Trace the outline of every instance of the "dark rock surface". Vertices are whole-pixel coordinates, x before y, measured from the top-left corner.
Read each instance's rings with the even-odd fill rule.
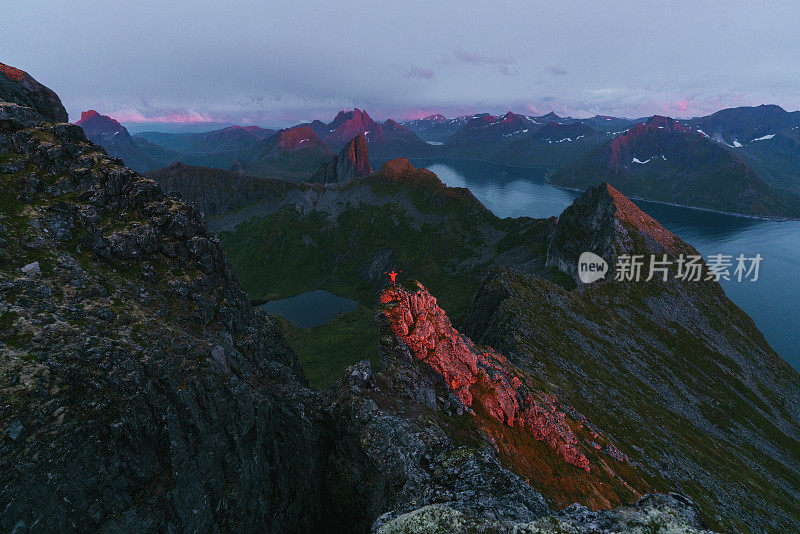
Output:
[[[249,204],[258,203],[281,198],[292,189],[303,190],[304,184],[274,179],[253,177],[240,172],[235,172],[209,167],[201,167],[180,163],[176,163],[160,169],[147,172],[145,176],[156,181],[165,193],[176,193],[186,204],[194,204],[206,217],[223,215],[229,212],[237,210]]]
[[[610,265],[606,280],[613,279],[615,260],[622,254],[667,254],[673,258],[681,254],[697,254],[692,247],[677,238],[607,183],[602,183],[588,190],[582,195],[559,216],[553,235],[549,241],[546,264],[555,267],[574,278],[575,282],[580,284],[577,267],[578,257],[584,252],[592,252],[603,258]]]
[[[0,94],[4,102],[14,103],[32,109],[47,119],[54,122],[68,122],[68,114],[56,93],[38,82],[27,73],[19,69],[0,63]]]
[[[370,175],[373,171],[370,165],[366,138],[360,133],[342,148],[338,155],[322,165],[320,169],[311,177],[310,181],[326,183],[341,183]]]

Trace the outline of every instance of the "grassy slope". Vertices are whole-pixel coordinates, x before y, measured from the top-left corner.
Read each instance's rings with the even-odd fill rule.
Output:
[[[241,224],[233,231],[220,233],[220,238],[236,274],[252,299],[281,298],[316,289],[326,289],[336,294],[355,299],[366,309],[374,309],[379,291],[388,280],[383,274],[383,270],[402,269],[401,280],[420,279],[437,297],[442,307],[454,318],[465,312],[478,286],[489,268],[486,258],[523,246],[534,254],[544,254],[543,237],[549,227],[550,221],[527,219],[499,219],[470,199],[461,198],[455,189],[442,190],[440,184],[427,182],[424,175],[421,182],[370,181],[371,192],[388,199],[385,205],[362,205],[348,209],[334,219],[319,210],[302,213],[289,208],[261,217],[255,217]],[[332,351],[343,330],[350,329],[353,350],[348,357],[333,357],[338,365],[326,367],[324,375],[319,375],[317,386],[339,379],[344,366],[373,356],[375,350],[361,351],[375,340],[374,326],[362,314],[332,323],[313,331],[287,330],[291,343],[303,358],[312,347],[326,347]],[[398,203],[400,194],[434,222],[420,222]],[[371,268],[372,260],[385,256],[388,252],[393,260],[390,265]],[[304,366],[309,376],[318,374],[309,364]],[[374,269],[377,279],[364,274]],[[369,328],[354,328],[357,321]],[[496,236],[488,241],[487,233]]]
[[[711,527],[724,531],[751,531],[742,522],[742,517],[756,511],[761,518],[769,517],[773,505],[800,522],[800,513],[790,493],[773,484],[776,478],[794,489],[800,487],[800,478],[775,459],[735,436],[744,429],[758,433],[795,462],[800,461],[800,445],[777,427],[769,414],[787,414],[786,402],[759,381],[755,387],[734,359],[723,356],[713,348],[719,342],[673,321],[665,321],[644,312],[664,301],[670,307],[689,310],[710,321],[709,326],[743,354],[752,354],[754,368],[759,369],[761,357],[777,376],[797,374],[769,350],[752,321],[722,295],[718,288],[701,288],[700,297],[692,296],[689,302],[674,301],[674,293],[653,283],[624,288],[616,284],[601,285],[580,293],[565,293],[546,281],[537,281],[511,274],[500,278],[514,297],[504,302],[494,318],[492,345],[517,354],[517,362],[528,369],[560,397],[613,435],[621,449],[651,472],[648,483],[658,491],[680,491],[698,503]],[[716,438],[708,428],[695,426],[684,413],[696,414],[728,435]],[[679,465],[699,474],[698,479],[686,478]],[[710,489],[724,481],[719,493]]]
[[[296,327],[281,317],[274,316],[279,322],[287,340],[297,353],[312,388],[319,389],[328,387],[341,378],[343,368],[363,359],[368,359],[376,367],[378,363],[378,333],[372,310],[360,305],[356,310],[342,314],[328,324],[306,329]]]

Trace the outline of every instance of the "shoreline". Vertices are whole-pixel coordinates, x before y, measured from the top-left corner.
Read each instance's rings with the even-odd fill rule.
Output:
[[[781,222],[800,221],[800,217],[758,215],[735,212],[658,200],[635,196],[626,195],[625,196],[633,201],[641,201],[670,206],[724,215],[757,220],[761,220],[775,222]],[[547,172],[553,171],[549,167],[545,167],[514,165],[473,158],[463,158],[444,156],[402,156],[408,159],[468,161],[485,163],[497,166],[519,169],[528,169]],[[555,185],[546,176],[544,183],[555,188],[567,191],[582,193],[587,189]],[[396,158],[375,158],[379,161],[389,161]]]
[[[703,207],[657,200],[624,194],[627,198],[633,201],[640,201],[694,210],[749,219],[760,220],[775,222],[785,222],[800,221],[800,218],[796,218],[785,216],[779,216],[757,215],[726,211]],[[586,189],[563,186],[555,185],[547,179],[546,183],[555,188],[568,191],[583,193]]]

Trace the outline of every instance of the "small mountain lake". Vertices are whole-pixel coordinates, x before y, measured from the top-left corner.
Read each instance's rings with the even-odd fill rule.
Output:
[[[356,309],[357,305],[356,301],[339,296],[324,290],[315,290],[299,294],[292,297],[267,302],[257,307],[271,314],[278,315],[285,318],[293,325],[300,328],[310,328],[327,324],[339,315]]]
[[[800,324],[797,316],[800,308],[800,221],[775,222],[644,201],[634,200],[637,205],[671,231],[694,247],[706,258],[712,254],[763,256],[757,282],[721,281],[727,296],[751,317],[775,351],[796,369],[800,370]],[[559,215],[579,194],[559,189],[546,183],[544,169],[519,168],[469,160],[411,159],[412,164],[432,170],[448,186],[468,187],[482,203],[500,217],[529,216],[539,218]],[[374,168],[379,168],[381,162],[375,162]]]

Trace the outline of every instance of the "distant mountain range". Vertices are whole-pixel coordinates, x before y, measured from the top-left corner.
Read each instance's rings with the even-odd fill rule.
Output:
[[[680,122],[722,145],[741,157],[767,184],[778,188],[800,190],[800,111],[788,112],[776,105],[762,105],[755,107],[742,107],[725,109],[708,116]]]
[[[774,189],[765,184],[741,157],[686,125],[662,116],[654,116],[645,123],[639,123],[624,133],[613,138],[579,161],[556,172],[551,177],[551,182],[558,185],[581,189],[586,189],[601,181],[606,181],[627,195],[643,198],[724,211],[756,215],[800,217],[800,196]]]
[[[798,532],[797,496],[800,492],[800,375],[775,353],[751,320],[712,278],[693,281],[676,276],[677,255],[696,252],[606,182],[590,188],[558,216],[545,219],[497,217],[464,188],[447,187],[435,174],[400,157],[383,164],[377,173],[334,184],[254,178],[227,171],[178,165],[152,174],[163,186],[121,165],[70,123],[57,95],[20,70],[0,64],[0,470],[0,532],[134,532],[687,532]],[[728,152],[688,126],[658,116],[614,139],[595,163],[622,168],[647,149],[669,161],[673,148],[717,170]],[[322,289],[358,300],[366,320],[343,316],[305,333],[311,344],[288,344],[292,331],[249,301]],[[624,281],[613,276],[578,286],[578,251],[592,252],[614,267],[624,255],[669,256],[671,278]],[[309,127],[287,129],[255,142],[252,161],[301,153],[310,145],[330,150]],[[357,167],[364,162],[367,140],[360,133],[338,155]],[[83,127],[104,139],[116,125],[90,114]],[[168,193],[177,191],[204,202],[210,218]],[[386,287],[388,270],[402,270],[399,284]],[[322,390],[309,389],[311,375]]]
[[[75,123],[82,127],[88,139],[95,143],[104,147],[110,155],[123,159],[126,165],[137,171],[144,171],[161,165],[161,159],[154,153],[158,150],[148,150],[148,147],[138,144],[123,125],[112,118],[101,114],[94,110],[82,112],[81,119]]]
[[[78,121],[90,138],[140,172],[155,169],[177,162],[243,172],[253,176],[303,180],[338,179],[311,176],[357,136],[363,136],[373,161],[402,157],[437,157],[481,160],[508,165],[544,168],[551,172],[554,185],[583,189],[606,179],[628,195],[712,209],[756,215],[797,216],[795,193],[800,189],[800,112],[788,112],[775,105],[726,109],[705,117],[675,121],[663,132],[650,135],[652,117],[638,120],[600,115],[582,119],[560,116],[552,112],[537,117],[508,112],[503,115],[480,114],[452,118],[436,115],[402,123],[389,119],[380,124],[362,109],[341,110],[329,124],[319,120],[278,131],[252,126],[233,126],[202,133],[142,132],[132,137],[120,123],[91,110]],[[626,146],[643,135],[649,140],[622,165],[606,165],[615,158],[601,155],[613,146]],[[686,131],[675,129],[674,125],[681,125]],[[674,151],[671,161],[666,152]]]

